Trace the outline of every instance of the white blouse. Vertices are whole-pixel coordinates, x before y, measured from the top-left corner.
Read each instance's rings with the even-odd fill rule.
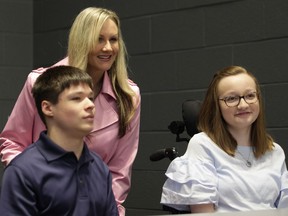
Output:
[[[214,203],[217,212],[245,211],[252,210],[258,210],[278,208],[288,208],[288,174],[285,162],[285,155],[283,150],[278,144],[274,143],[274,149],[266,153],[260,159],[255,158],[252,151],[252,147],[246,146],[238,146],[234,157],[230,156],[217,146],[205,133],[201,132],[193,136],[184,155],[173,160],[168,168],[166,173],[167,179],[164,185],[161,199],[161,203],[182,211],[190,211],[190,205],[197,204]],[[248,160],[251,165],[247,164]]]

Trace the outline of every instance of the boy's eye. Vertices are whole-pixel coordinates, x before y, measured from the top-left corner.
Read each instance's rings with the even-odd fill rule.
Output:
[[[73,97],[72,100],[80,100],[81,98],[77,96],[78,97]]]

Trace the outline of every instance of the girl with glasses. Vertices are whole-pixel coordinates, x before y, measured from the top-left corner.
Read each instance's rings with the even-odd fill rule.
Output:
[[[167,179],[163,187],[161,203],[181,211],[189,211],[193,213],[212,212],[229,212],[283,208],[288,206],[288,176],[283,149],[271,137],[266,130],[260,86],[255,76],[242,67],[236,66],[231,66],[218,71],[214,76],[209,86],[199,114],[198,128],[200,132],[192,137],[184,155],[172,161],[166,173]]]

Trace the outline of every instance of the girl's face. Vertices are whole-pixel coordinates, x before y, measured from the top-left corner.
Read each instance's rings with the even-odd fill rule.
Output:
[[[221,80],[218,85],[219,104],[222,115],[228,126],[228,130],[250,129],[252,124],[257,118],[259,114],[259,103],[257,94],[256,89],[256,85],[253,79],[249,75],[242,73],[244,74],[240,74],[226,77]],[[240,98],[243,96],[245,98]],[[239,100],[236,99],[240,97]]]
[[[110,19],[107,19],[104,23],[104,24],[100,32],[97,45],[95,49],[88,55],[88,70],[94,73],[96,72],[100,72],[102,73],[110,69],[116,58],[119,50],[118,32],[118,28],[114,21]]]

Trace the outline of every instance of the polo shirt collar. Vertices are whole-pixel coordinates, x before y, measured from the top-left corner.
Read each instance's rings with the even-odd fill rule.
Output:
[[[53,142],[47,135],[47,131],[42,131],[44,132],[41,132],[39,139],[36,143],[36,145],[38,149],[48,162],[50,162],[58,159],[67,155],[73,155],[76,159],[76,157],[73,152],[70,152],[66,151],[58,145]],[[81,156],[79,160],[80,161],[83,163],[85,163],[94,160],[90,153],[85,143],[83,149]]]

